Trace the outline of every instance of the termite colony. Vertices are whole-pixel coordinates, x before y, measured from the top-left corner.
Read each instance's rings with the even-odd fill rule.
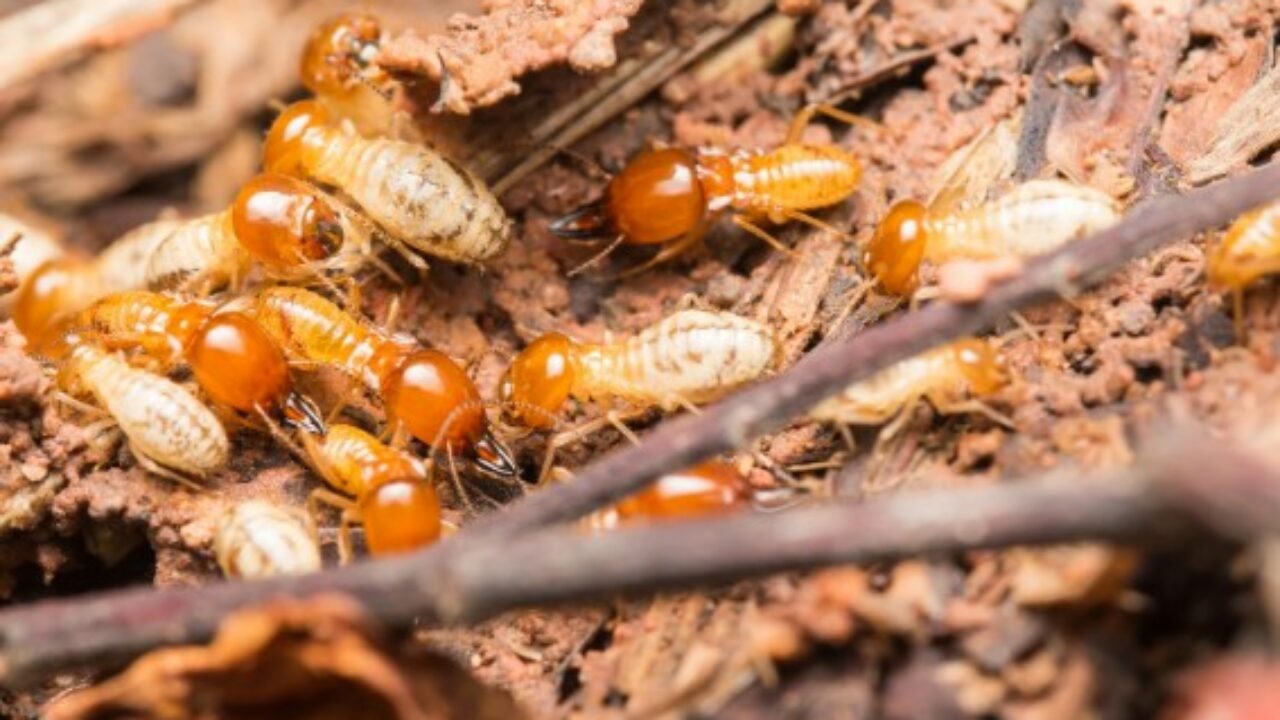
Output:
[[[435,260],[482,269],[504,253],[513,238],[512,222],[486,184],[455,162],[417,142],[389,100],[396,84],[375,62],[384,33],[375,17],[351,13],[325,23],[312,35],[301,60],[302,84],[316,96],[282,108],[265,135],[262,173],[245,182],[228,208],[196,218],[155,220],[126,234],[91,260],[37,248],[11,248],[21,284],[10,300],[15,326],[54,373],[59,400],[107,429],[117,428],[141,468],[204,493],[219,493],[219,477],[244,432],[279,442],[314,473],[313,489],[303,507],[227,497],[210,550],[227,576],[245,578],[314,571],[323,564],[317,528],[336,521],[337,557],[345,563],[357,553],[355,526],[369,555],[406,552],[435,542],[455,526],[447,512],[473,509],[465,484],[476,478],[495,478],[523,489],[556,476],[556,452],[610,425],[634,441],[629,423],[651,411],[688,412],[779,371],[786,360],[782,341],[770,324],[718,309],[682,308],[624,338],[587,338],[567,328],[529,330],[489,399],[456,358],[363,313],[358,273],[370,268],[401,281],[384,248],[421,273]],[[779,227],[798,222],[853,243],[855,235],[815,215],[858,194],[864,168],[856,155],[835,143],[806,143],[803,131],[818,115],[865,129],[868,123],[835,107],[814,104],[799,110],[777,148],[654,148],[641,151],[588,202],[549,222],[550,233],[568,242],[593,244],[591,255],[570,273],[602,263],[619,246],[654,246],[650,256],[622,273],[629,276],[675,258],[704,240],[721,218],[782,252],[792,253],[774,234]],[[930,299],[929,271],[954,260],[1026,260],[1115,224],[1123,211],[1114,197],[1055,177],[990,190],[967,203],[941,205],[901,198],[884,212],[856,253],[866,277],[855,298],[875,294],[917,303]],[[808,411],[809,420],[839,426],[882,426],[881,441],[899,432],[923,402],[941,415],[978,414],[1001,426],[1011,422],[989,404],[1014,378],[993,338],[966,338],[923,352],[848,387]],[[659,478],[652,487],[591,516],[585,523],[594,532],[639,522],[737,511],[755,501],[742,466],[717,459]],[[1280,204],[1241,217],[1209,254],[1206,272],[1212,285],[1232,293],[1239,322],[1246,285],[1280,270]],[[341,399],[320,402],[305,391],[325,372],[347,383]],[[524,462],[509,446],[542,435],[542,461]],[[453,509],[437,493],[444,480],[453,481]]]

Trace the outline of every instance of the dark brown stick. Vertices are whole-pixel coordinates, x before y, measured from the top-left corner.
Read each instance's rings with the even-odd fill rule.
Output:
[[[362,600],[375,617],[390,625],[403,625],[417,616],[438,620],[477,617],[476,602],[505,607],[552,598],[477,598],[475,571],[519,576],[491,581],[537,587],[574,570],[611,578],[609,568],[580,563],[578,558],[594,557],[596,540],[581,538],[515,538],[520,534],[579,516],[637,490],[658,475],[739,446],[854,381],[941,342],[989,327],[1012,310],[1095,284],[1127,262],[1163,244],[1218,225],[1280,194],[1280,163],[1173,198],[1153,200],[1109,230],[1028,265],[1024,273],[977,304],[961,306],[939,303],[816,350],[790,370],[698,414],[661,425],[640,447],[619,451],[590,466],[571,484],[548,489],[482,521],[456,539],[416,554],[292,579],[164,591],[145,589],[34,604],[0,613],[0,681],[36,680],[43,674],[72,665],[121,660],[160,644],[194,641],[208,637],[226,613],[276,595],[340,591]],[[621,563],[639,537],[651,541],[675,529],[662,528],[605,541],[617,554],[607,564]],[[493,560],[526,545],[543,548],[540,564],[498,565]],[[942,544],[918,545],[907,534],[896,549],[888,538],[874,551],[899,556]],[[774,522],[794,515],[749,519],[749,530],[779,540]],[[958,530],[975,526],[941,522],[934,517],[934,532],[944,532],[965,548]],[[792,556],[760,565],[775,570],[803,560],[794,547]],[[840,559],[866,558],[867,539]],[[687,568],[665,582],[687,582],[699,577]],[[882,512],[898,512],[893,498],[872,506]],[[701,578],[726,576],[714,565],[700,569]],[[841,535],[859,526],[842,515]],[[1072,531],[1062,530],[1040,541],[1069,538]],[[957,513],[964,503],[949,495],[950,509]],[[868,521],[867,510],[859,508],[855,520]],[[704,530],[681,530],[705,540]],[[662,546],[669,559],[677,546]],[[1074,521],[1091,522],[1086,515],[1073,515]],[[750,569],[737,564],[734,573]],[[1215,456],[1213,471],[1222,469]]]
[[[1086,479],[1061,477],[968,489],[906,493],[857,504],[835,504],[772,515],[749,515],[652,527],[591,538],[572,531],[541,532],[514,543],[455,543],[445,552],[371,563],[294,579],[159,591],[144,589],[39,604],[0,615],[0,680],[7,684],[31,682],[73,664],[115,662],[159,644],[204,640],[228,611],[283,594],[299,596],[334,591],[350,594],[387,626],[406,626],[416,619],[434,622],[477,621],[514,608],[658,591],[832,564],[896,559],[932,552],[1097,539],[1151,543],[1191,535],[1197,526],[1183,521],[1188,515],[1242,537],[1274,530],[1280,515],[1280,477],[1250,456],[1236,453],[1203,435],[1169,434],[1161,445],[1145,452],[1137,464]],[[1212,473],[1199,461],[1213,455]]]

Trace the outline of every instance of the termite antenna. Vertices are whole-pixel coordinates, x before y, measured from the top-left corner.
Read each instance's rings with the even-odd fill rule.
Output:
[[[620,234],[600,251],[582,263],[566,272],[566,277],[572,278],[578,275],[587,269],[598,264],[615,251],[625,241],[625,236]]]

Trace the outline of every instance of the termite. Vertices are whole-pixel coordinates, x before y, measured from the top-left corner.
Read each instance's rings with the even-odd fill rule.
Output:
[[[1009,257],[1029,257],[1049,252],[1069,241],[1113,225],[1119,219],[1119,207],[1110,196],[1088,187],[1056,180],[1034,180],[1018,186],[993,202],[936,214],[920,202],[909,200],[897,202],[881,221],[864,254],[864,264],[883,291],[898,296],[910,295],[917,288],[919,267],[924,260],[939,264],[958,259],[987,259]]]
[[[314,468],[334,491],[316,490],[311,500],[333,505],[343,510],[339,538],[339,550],[344,563],[351,555],[348,525],[359,523],[363,525],[366,545],[374,556],[409,551],[436,541],[440,536],[442,526],[440,504],[435,490],[429,482],[426,467],[420,460],[387,445],[360,429],[350,425],[335,424],[322,436],[301,433],[302,445]]]
[[[68,350],[57,373],[60,389],[71,396],[91,396],[120,428],[139,464],[152,473],[187,484],[205,478],[225,465],[229,455],[229,442],[225,430],[215,414],[186,389],[165,377],[132,366],[124,359],[91,341],[73,336],[63,341]]]
[[[664,246],[652,259],[630,272],[638,271],[671,259],[700,241],[723,213],[732,212],[732,223],[784,252],[789,252],[760,223],[802,222],[839,235],[844,234],[806,212],[840,203],[856,191],[862,175],[862,164],[852,153],[838,146],[801,143],[803,130],[818,112],[852,123],[865,123],[862,119],[828,106],[811,104],[798,113],[783,144],[772,150],[734,150],[705,149],[694,152],[676,148],[649,149],[634,156],[623,170],[608,183],[603,197],[560,217],[550,225],[550,231],[563,238],[576,241],[609,240],[603,251],[585,265],[593,264],[621,244]]]
[[[994,394],[1010,381],[999,352],[988,342],[974,338],[965,338],[902,361],[847,387],[839,394],[824,401],[809,413],[816,420],[851,425],[880,425],[896,418],[905,422],[918,403],[927,400],[940,414],[975,412],[985,414],[1004,424],[1010,423],[981,402],[981,398]],[[882,434],[883,439],[891,436],[897,428],[896,424]]]
[[[263,173],[244,183],[229,209],[181,223],[156,249],[147,262],[147,286],[153,289],[183,288],[204,293],[230,285],[234,286],[256,262],[270,278],[299,282],[317,279],[326,271],[350,271],[371,254],[369,231],[353,209],[316,187],[294,177],[273,173]]]
[[[387,138],[368,139],[344,130],[317,101],[300,101],[286,108],[271,126],[264,148],[264,166],[270,171],[305,177],[339,189],[392,239],[423,253],[462,263],[481,264],[504,251],[512,234],[510,222],[493,194],[468,171],[424,146]]]
[[[60,334],[59,323],[99,299],[114,292],[147,287],[145,265],[155,249],[181,222],[174,220],[159,220],[139,227],[116,240],[93,259],[85,260],[72,257],[58,257],[42,264],[21,284],[13,308],[13,321],[32,349],[39,350],[46,341],[56,341]]]
[[[207,303],[181,300],[163,294],[146,291],[129,291],[109,296],[95,303],[79,315],[79,327],[96,334],[105,345],[121,349],[137,347],[163,362],[185,361],[199,384],[216,405],[260,417],[270,423],[272,415],[279,415],[286,425],[322,433],[323,423],[319,411],[309,399],[294,390],[286,358],[278,343],[249,316],[237,311],[217,312],[217,308]]]
[[[769,328],[731,313],[684,310],[671,315],[629,339],[599,344],[579,343],[560,333],[548,333],[538,338],[514,358],[502,382],[500,393],[513,416],[526,427],[548,429],[569,397],[585,401],[617,399],[644,406],[658,406],[666,410],[712,400],[767,373],[777,362],[781,346]]]
[[[667,411],[680,407],[695,409],[695,405],[716,399],[742,385],[758,379],[777,364],[781,348],[774,334],[762,325],[730,313],[686,310],[673,314],[626,340],[596,344],[577,342],[560,333],[545,333],[514,357],[500,385],[500,397],[510,418],[517,424],[539,431],[554,428],[563,405],[570,398],[607,403],[619,399],[639,408],[657,406]],[[576,441],[609,422],[633,442],[635,438],[612,409],[602,417],[556,435],[548,442],[540,478],[549,476],[557,448]]]
[[[750,497],[749,489],[738,470],[730,464],[719,460],[710,460],[685,470],[664,475],[647,488],[590,517],[587,524],[591,529],[606,530],[625,524],[711,516],[733,511],[745,505]]]
[[[1244,338],[1243,317],[1244,289],[1263,276],[1280,273],[1280,203],[1273,203],[1241,216],[1226,232],[1221,241],[1210,250],[1206,258],[1206,273],[1211,286],[1232,293],[1237,338]]]
[[[370,136],[386,133],[392,126],[392,114],[390,77],[374,62],[386,37],[378,18],[366,13],[351,12],[341,14],[318,26],[309,38],[304,48],[299,69],[302,84],[328,109],[336,115],[350,120],[363,135]]]
[[[312,528],[304,515],[261,500],[250,500],[237,503],[228,508],[220,521],[214,541],[215,557],[227,578],[252,580],[287,575],[298,575],[318,571],[322,564],[318,541]]]
[[[444,449],[452,459],[454,452],[469,452],[480,470],[506,478],[517,473],[514,462],[505,446],[493,435],[478,391],[459,364],[439,351],[420,347],[410,338],[388,334],[316,294],[301,288],[275,287],[261,291],[254,300],[254,315],[263,328],[276,339],[291,357],[306,364],[331,366],[358,380],[380,397],[391,427],[397,436],[403,430],[432,448]]]

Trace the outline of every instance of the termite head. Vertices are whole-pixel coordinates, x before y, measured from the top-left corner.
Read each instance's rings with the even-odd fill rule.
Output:
[[[493,475],[511,477],[517,475],[517,467],[508,450],[492,434],[478,390],[460,366],[447,356],[435,350],[425,349],[406,355],[386,377],[382,389],[385,406],[389,419],[432,448],[452,452],[468,452],[480,470]]]
[[[724,461],[711,460],[685,470],[664,475],[648,488],[619,502],[616,509],[619,517],[625,520],[636,518],[657,519],[680,518],[718,514],[742,505],[748,496],[748,489],[738,470]]]
[[[909,295],[915,288],[918,281],[918,270],[923,257],[928,235],[925,221],[927,210],[923,204],[912,200],[897,202],[880,223],[864,254],[864,266],[885,292],[900,296]]]
[[[295,268],[304,263],[325,260],[339,251],[344,243],[344,232],[340,216],[323,193],[307,182],[280,173],[263,173],[249,180],[240,190],[232,206],[232,224],[239,243],[254,259],[276,269]]]
[[[329,139],[328,132],[332,122],[329,113],[315,100],[303,100],[288,106],[276,119],[269,130],[263,149],[264,170],[291,175],[305,175],[308,162],[320,153]]]
[[[64,258],[47,261],[37,268],[20,287],[13,308],[13,319],[17,328],[27,340],[29,347],[36,351],[42,351],[42,345],[48,340],[56,340],[56,320],[66,312],[65,299],[77,281],[76,261]]]
[[[420,477],[393,477],[361,492],[358,502],[358,509],[365,532],[365,542],[371,555],[377,556],[410,551],[435,542],[441,534],[441,517],[440,504],[434,488]]]
[[[202,387],[216,403],[244,412],[257,412],[281,409],[292,392],[292,385],[285,355],[273,339],[252,319],[240,312],[226,312],[211,317],[186,342],[184,353],[194,375]]]
[[[956,360],[965,379],[971,394],[977,397],[987,396],[995,393],[1007,384],[1010,379],[1002,357],[996,348],[986,341],[974,338],[968,338],[956,342],[952,347]]]
[[[667,242],[693,231],[703,220],[707,207],[706,195],[698,176],[696,157],[681,149],[667,148],[644,151],[635,156],[619,174],[610,181],[604,199],[583,206],[553,222],[549,229],[560,237],[571,240],[611,239],[620,235],[631,244],[654,244]]]
[[[317,94],[335,94],[348,90],[357,83],[381,80],[382,74],[374,63],[384,38],[380,22],[376,17],[363,13],[343,13],[320,25],[309,38],[303,52],[300,65],[301,83],[311,92]]]
[[[202,302],[186,302],[177,306],[172,312],[165,328],[166,332],[180,344],[186,346],[202,328],[212,315],[214,308]]]
[[[557,415],[570,395],[579,369],[576,344],[564,334],[548,333],[538,338],[514,358],[500,385],[500,397],[513,421],[524,426],[537,429],[549,429],[555,425]]]

